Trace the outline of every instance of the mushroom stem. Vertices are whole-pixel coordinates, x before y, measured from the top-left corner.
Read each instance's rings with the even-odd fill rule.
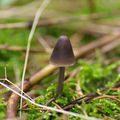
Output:
[[[65,67],[60,67],[59,70],[59,76],[58,85],[56,97],[62,96],[61,95],[63,90],[64,76],[65,71]]]

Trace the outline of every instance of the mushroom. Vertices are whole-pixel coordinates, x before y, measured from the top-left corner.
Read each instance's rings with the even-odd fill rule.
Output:
[[[67,38],[69,37],[62,35],[64,36],[60,36],[60,39],[59,37],[57,44],[56,42],[55,48],[54,48],[50,59],[50,63],[58,67],[59,67],[59,75],[58,86],[56,96],[57,97],[61,96],[63,90],[64,76],[65,71],[65,67],[73,65],[75,62],[75,58],[71,44],[69,39]]]

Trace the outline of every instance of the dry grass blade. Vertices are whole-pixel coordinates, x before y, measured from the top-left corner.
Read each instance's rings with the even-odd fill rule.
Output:
[[[26,53],[24,66],[23,70],[22,79],[21,90],[21,94],[23,94],[23,89],[24,85],[23,87],[25,76],[26,70],[28,61],[29,53],[32,39],[37,25],[40,17],[44,10],[47,6],[50,1],[51,0],[44,0],[43,2],[36,13],[33,23],[30,34],[29,35],[28,40]],[[22,108],[22,101],[23,103],[22,98],[21,96],[20,107],[20,111]],[[20,117],[21,115],[21,110],[20,112]]]

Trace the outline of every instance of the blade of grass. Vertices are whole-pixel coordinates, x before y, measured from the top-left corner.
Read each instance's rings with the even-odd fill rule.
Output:
[[[22,78],[21,91],[21,95],[23,94],[23,86],[25,77],[26,69],[28,61],[29,53],[32,39],[37,25],[40,17],[43,12],[47,6],[50,1],[51,0],[44,0],[43,2],[36,13],[33,23],[30,33],[28,39],[27,48],[26,53],[24,66],[23,71]],[[22,110],[21,112],[22,108],[22,105],[23,101],[21,96],[21,98],[20,105],[20,116],[21,118]]]

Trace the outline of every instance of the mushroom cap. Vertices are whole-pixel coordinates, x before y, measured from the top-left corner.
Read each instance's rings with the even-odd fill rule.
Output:
[[[67,36],[60,36],[60,39],[59,37],[57,44],[56,42],[55,48],[54,48],[50,59],[50,63],[52,63],[54,65],[61,67],[69,66],[74,64],[75,62],[75,58],[72,47],[70,41]]]

